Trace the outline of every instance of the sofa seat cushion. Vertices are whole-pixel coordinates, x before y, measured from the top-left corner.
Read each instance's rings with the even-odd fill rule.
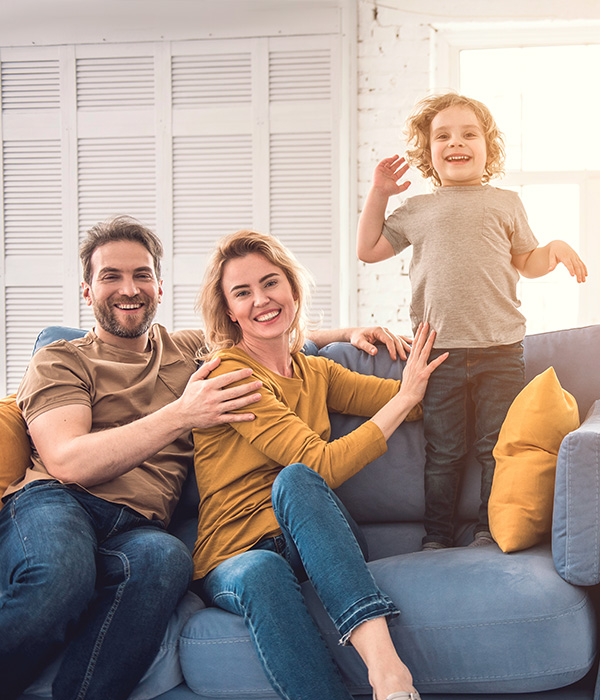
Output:
[[[480,548],[458,548],[435,552],[420,552],[386,558],[369,564],[378,584],[395,601],[403,614],[391,624],[392,635],[400,655],[412,670],[417,688],[424,693],[509,693],[542,691],[570,684],[585,676],[592,665],[596,649],[594,611],[586,591],[569,585],[556,574],[548,546],[539,546],[507,556],[495,546]],[[183,629],[180,642],[181,664],[185,680],[191,689],[205,698],[257,696],[276,698],[263,672],[242,618],[218,609],[205,609],[193,615]],[[369,688],[365,669],[353,648],[338,646],[338,635],[310,585],[303,583],[303,590],[310,610],[317,621],[351,692],[368,694]]]

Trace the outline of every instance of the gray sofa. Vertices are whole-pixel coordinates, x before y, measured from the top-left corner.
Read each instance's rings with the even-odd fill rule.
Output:
[[[402,612],[391,628],[399,652],[413,672],[416,686],[426,700],[519,700],[523,698],[557,700],[599,700],[600,691],[595,691],[597,670],[596,607],[600,577],[600,400],[600,326],[528,336],[524,348],[528,380],[552,365],[565,389],[576,397],[583,425],[563,441],[557,467],[552,540],[524,551],[504,555],[497,546],[452,549],[435,552],[418,552],[423,532],[423,444],[422,423],[402,424],[390,441],[387,453],[343,485],[337,492],[362,529],[368,544],[370,567],[381,588],[392,597]],[[242,619],[218,609],[207,608],[194,594],[187,594],[174,617],[158,657],[132,697],[136,699],[191,700],[202,698],[229,698],[237,700],[265,700],[276,697],[261,668]],[[338,647],[334,629],[309,583],[302,584],[309,609],[317,620],[353,695],[365,700],[371,695],[364,667],[352,647]],[[399,378],[403,363],[393,363],[383,349],[373,358],[344,343],[330,345],[319,352],[356,371]],[[473,462],[465,475],[458,512],[459,545],[470,543],[479,500],[479,475]],[[196,531],[197,491],[191,473],[170,530],[192,547]],[[363,419],[332,415],[333,438],[352,430]],[[52,668],[32,686],[22,700],[48,695]],[[51,340],[61,329],[48,329],[40,342]]]

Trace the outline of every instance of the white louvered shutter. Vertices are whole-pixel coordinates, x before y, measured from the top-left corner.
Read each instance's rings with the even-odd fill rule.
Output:
[[[200,284],[207,257],[217,237],[247,226],[278,236],[312,272],[318,285],[313,296],[312,316],[329,328],[339,322],[339,264],[337,252],[339,235],[339,185],[337,167],[340,147],[336,130],[340,99],[334,83],[337,43],[330,37],[313,37],[193,42],[176,47],[172,63],[173,97],[173,213],[175,297],[188,298],[184,291]],[[175,322],[188,315],[175,310]]]
[[[90,328],[94,321],[90,310],[80,299],[78,249],[80,237],[94,223],[116,214],[131,214],[158,232],[165,246],[165,298],[158,319],[173,329],[199,325],[193,308],[207,258],[217,238],[240,228],[252,228],[277,235],[317,277],[312,313],[328,327],[339,323],[339,250],[340,222],[339,45],[337,36],[318,36],[16,48],[0,49],[2,109],[1,128],[3,268],[0,272],[0,347],[4,356],[1,390],[14,392],[27,363],[36,334],[46,325],[61,324]]]
[[[1,162],[2,168],[2,223],[3,257],[1,293],[3,298],[0,334],[3,359],[0,380],[4,392],[16,389],[31,353],[33,342],[41,327],[62,321],[64,301],[63,272],[62,264],[64,255],[63,216],[64,202],[62,180],[64,157],[61,140],[60,111],[62,92],[59,54],[56,49],[35,50],[2,50],[0,69],[2,108],[1,124],[2,130]]]
[[[200,319],[194,314],[193,305],[204,271],[207,258],[218,238],[237,229],[255,227],[255,116],[253,112],[255,85],[254,41],[249,40],[184,42],[173,47],[171,70],[172,91],[173,187],[173,214],[174,326],[199,325]]]
[[[270,139],[270,193],[271,233],[278,236],[293,251],[315,276],[317,286],[313,297],[312,318],[321,318],[324,327],[329,328],[339,323],[339,237],[340,233],[338,163],[340,148],[337,130],[339,123],[339,98],[338,85],[333,78],[336,71],[336,44],[328,37],[299,37],[269,39],[269,94],[271,130]]]
[[[155,128],[155,106],[157,99],[155,80],[155,46],[150,43],[130,46],[84,46],[76,47],[75,58],[77,122],[76,152],[77,190],[77,217],[79,240],[92,225],[115,215],[126,214],[133,216],[154,230],[157,222],[157,158]],[[93,326],[93,313],[80,296],[80,324],[86,328]]]

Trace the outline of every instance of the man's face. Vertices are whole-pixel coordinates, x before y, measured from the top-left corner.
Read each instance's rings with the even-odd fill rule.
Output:
[[[142,244],[132,241],[117,241],[108,243],[96,249],[91,258],[92,281],[90,285],[82,282],[83,295],[88,305],[92,306],[98,326],[96,332],[100,338],[110,343],[114,337],[129,339],[141,338],[147,333],[154,318],[163,293],[161,280],[157,280],[152,258],[149,252]]]

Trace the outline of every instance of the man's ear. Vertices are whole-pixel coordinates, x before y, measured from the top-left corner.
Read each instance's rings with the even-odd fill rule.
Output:
[[[162,301],[163,296],[164,292],[163,285],[163,281],[161,278],[158,282],[158,303],[161,303]]]
[[[81,284],[82,290],[82,296],[85,301],[87,306],[91,306],[92,304],[91,288],[90,288],[89,284],[84,281],[83,280]]]

